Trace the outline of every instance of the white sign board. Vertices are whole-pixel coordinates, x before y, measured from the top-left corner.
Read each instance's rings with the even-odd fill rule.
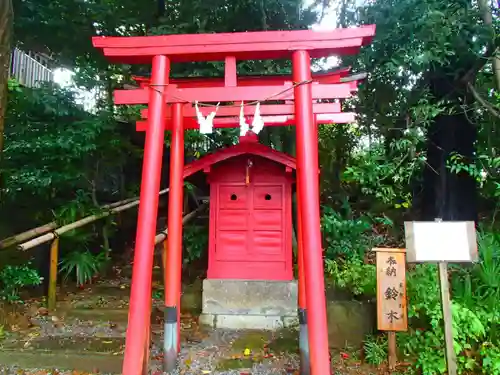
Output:
[[[478,256],[475,224],[474,222],[444,221],[440,222],[434,221],[423,222],[405,222],[405,231],[407,255],[407,262],[413,263],[418,262],[474,262],[478,260]]]

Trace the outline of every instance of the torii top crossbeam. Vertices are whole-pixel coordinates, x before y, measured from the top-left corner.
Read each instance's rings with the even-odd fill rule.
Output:
[[[202,34],[174,35],[130,37],[107,37],[101,36],[92,38],[94,47],[102,50],[105,56],[115,62],[132,64],[149,63],[155,55],[166,55],[173,62],[210,61],[222,61],[228,56],[233,56],[239,60],[290,58],[293,51],[300,50],[308,51],[311,57],[325,57],[331,55],[349,55],[358,53],[361,46],[369,44],[375,33],[374,24],[355,28],[346,28],[320,32],[311,30],[232,33]]]

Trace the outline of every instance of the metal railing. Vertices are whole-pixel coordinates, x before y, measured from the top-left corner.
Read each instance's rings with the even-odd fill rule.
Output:
[[[30,56],[26,53],[16,48],[12,52],[12,53],[9,71],[10,76],[18,81],[22,85],[28,87],[35,87],[41,83],[46,82],[50,82],[54,80],[54,74],[50,69]]]

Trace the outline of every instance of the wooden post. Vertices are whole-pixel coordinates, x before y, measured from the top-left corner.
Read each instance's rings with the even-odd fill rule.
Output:
[[[59,244],[59,237],[55,237],[51,244],[50,253],[50,272],[49,276],[48,297],[48,309],[53,311],[56,307],[56,299],[57,277],[58,266]]]
[[[451,303],[449,291],[448,271],[447,262],[443,261],[438,262],[438,272],[439,276],[442,305],[444,328],[446,352],[446,358],[448,371],[448,375],[457,375],[457,370],[456,355],[454,351],[453,340],[453,331],[452,324]],[[441,223],[442,219],[436,217],[435,222]]]
[[[406,249],[392,248],[376,248],[371,250],[376,252],[377,276],[377,311],[378,329],[388,333],[388,364],[389,370],[394,370],[397,365],[397,354],[396,331],[407,331],[406,279],[405,254]]]
[[[388,334],[388,358],[389,370],[392,370],[391,371],[395,369],[397,364],[397,350],[396,337],[396,333],[393,331],[389,331]]]
[[[444,325],[444,329],[446,350],[446,356],[448,371],[448,375],[457,375],[457,362],[455,351],[454,352],[453,339],[452,317],[451,308],[451,303],[449,291],[448,272],[447,262],[439,262],[439,274],[441,294]]]

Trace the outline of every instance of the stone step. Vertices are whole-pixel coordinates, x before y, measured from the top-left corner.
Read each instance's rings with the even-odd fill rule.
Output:
[[[85,354],[78,351],[62,353],[60,352],[49,352],[33,350],[32,351],[10,350],[0,351],[0,366],[17,366],[24,369],[29,368],[56,368],[59,370],[75,370],[81,372],[98,373],[121,374],[122,368],[123,355],[95,354]]]
[[[66,310],[63,314],[65,318],[74,318],[82,320],[91,321],[102,322],[107,321],[119,323],[126,323],[128,319],[128,308],[118,309],[113,309],[99,308],[93,309],[77,308]]]
[[[2,350],[17,350],[25,352],[55,352],[62,353],[66,352],[70,353],[74,352],[78,352],[82,354],[88,353],[95,354],[120,354],[123,349],[125,342],[125,337],[89,337],[67,336],[52,336],[50,337],[40,337],[32,339],[25,339],[12,341],[8,341],[2,344]]]
[[[159,267],[155,267],[152,272],[153,280],[158,281],[163,281],[163,272],[161,268]],[[123,277],[131,278],[132,276],[132,269],[133,269],[132,265],[128,265],[124,267],[123,266],[121,273]]]
[[[102,373],[120,373],[123,357],[123,350],[125,342],[125,337],[94,337],[62,336],[53,336],[51,337],[41,337],[13,340],[2,343],[2,349],[0,353],[0,364],[4,366],[18,366],[22,368],[56,368],[62,370],[73,370],[91,372],[98,370]]]

